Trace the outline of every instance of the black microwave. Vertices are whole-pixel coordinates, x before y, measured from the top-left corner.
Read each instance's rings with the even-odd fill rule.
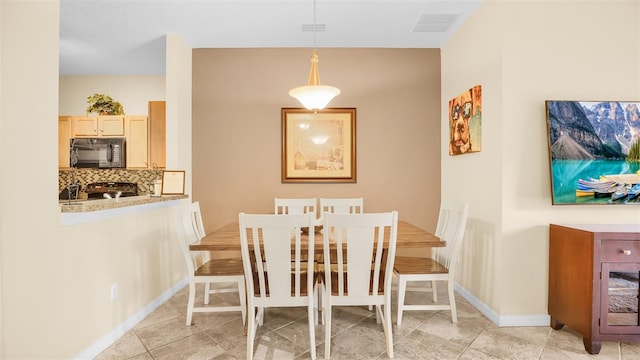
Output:
[[[125,146],[126,142],[124,137],[119,137],[115,138],[72,138],[70,141],[70,166],[80,168],[125,168],[126,164],[125,160],[126,156]]]

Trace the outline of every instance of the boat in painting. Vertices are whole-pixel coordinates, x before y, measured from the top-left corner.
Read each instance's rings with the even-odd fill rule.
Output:
[[[640,196],[640,183],[638,183],[636,184],[628,190],[627,199],[626,201],[632,201],[639,198]]]
[[[611,194],[611,198],[610,201],[613,202],[623,200],[625,200],[628,195],[629,189],[629,187],[623,184],[616,187],[614,192]]]
[[[594,179],[596,178],[589,178],[587,179],[578,179],[576,187],[576,196],[580,197],[584,196],[605,197],[610,197],[614,190],[619,184],[616,182],[606,178]]]

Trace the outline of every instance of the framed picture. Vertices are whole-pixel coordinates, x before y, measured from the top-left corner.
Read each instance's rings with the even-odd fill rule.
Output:
[[[183,195],[185,190],[185,171],[169,170],[164,170],[162,178],[162,186],[161,195]]]
[[[551,179],[552,205],[574,204],[631,204],[640,205],[640,162],[640,102],[614,101],[586,101],[546,100],[546,111]]]
[[[282,108],[281,114],[282,118],[282,183],[356,183],[356,108],[333,108],[315,111],[299,108]]]
[[[477,85],[465,91],[449,101],[449,128],[450,132],[449,151],[449,155],[452,156],[482,151],[482,145],[481,129],[482,121],[482,96],[481,85]]]

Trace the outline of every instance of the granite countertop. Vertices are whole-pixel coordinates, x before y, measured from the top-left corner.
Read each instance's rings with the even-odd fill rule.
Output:
[[[124,197],[117,199],[79,200],[69,204],[69,200],[59,200],[62,213],[77,213],[90,212],[111,209],[140,205],[177,200],[188,198],[188,195],[167,195],[157,196],[143,195],[139,196]]]

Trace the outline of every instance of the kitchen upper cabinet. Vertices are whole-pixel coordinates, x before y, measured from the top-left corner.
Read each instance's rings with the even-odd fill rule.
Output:
[[[73,137],[114,137],[125,136],[125,125],[124,116],[118,115],[105,115],[101,116],[73,116]]]
[[[149,101],[148,105],[149,123],[149,163],[151,166],[155,165],[160,168],[166,168],[166,101]]]
[[[127,168],[149,168],[148,155],[148,120],[147,116],[125,116],[126,140],[126,164]]]
[[[72,137],[72,132],[73,122],[71,116],[59,116],[58,126],[58,130],[59,158],[58,157],[59,164],[59,168],[67,169],[70,168],[70,140]]]

